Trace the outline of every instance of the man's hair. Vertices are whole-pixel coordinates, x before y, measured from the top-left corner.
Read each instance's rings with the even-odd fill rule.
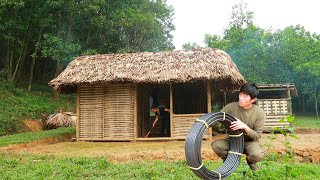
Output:
[[[240,89],[240,93],[248,94],[251,98],[252,99],[258,97],[259,92],[258,88],[255,83],[246,83],[242,85]]]

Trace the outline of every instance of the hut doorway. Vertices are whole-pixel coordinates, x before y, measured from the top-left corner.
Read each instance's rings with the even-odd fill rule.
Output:
[[[139,86],[138,91],[138,120],[137,124],[138,130],[138,138],[154,138],[167,137],[171,137],[171,133],[170,116],[170,86],[167,84],[148,84]],[[155,108],[156,109],[162,112],[155,112]],[[160,116],[159,113],[163,113]]]
[[[184,139],[195,120],[197,118],[206,113],[211,112],[211,90],[209,82],[200,80],[198,81],[183,83],[161,84],[139,84],[137,92],[137,137],[143,140],[159,138],[162,139]],[[163,121],[163,117],[160,116],[159,120],[154,124],[157,116],[151,107],[161,107],[170,111],[167,115],[166,121]],[[167,126],[169,126],[165,131],[163,130],[165,122],[167,122]],[[210,127],[205,138],[210,137]]]

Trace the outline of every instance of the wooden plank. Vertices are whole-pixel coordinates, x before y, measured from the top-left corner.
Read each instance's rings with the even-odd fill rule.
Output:
[[[208,83],[206,84],[207,90],[207,112],[210,113],[211,111],[211,89],[210,80],[205,81]],[[212,140],[212,127],[209,127],[209,135],[211,135],[209,139]]]
[[[173,87],[171,82],[169,85],[169,89],[170,93],[169,91],[170,97],[170,101],[169,99],[170,103],[170,108],[169,106],[170,110],[170,136],[173,137],[174,137],[173,132],[173,107],[174,109],[173,104]]]
[[[77,103],[76,118],[76,140],[79,141],[79,135],[80,123],[79,119],[80,121],[80,94],[79,90],[80,92],[80,88],[81,87],[77,86]]]
[[[291,124],[289,123],[281,123],[277,122],[275,123],[266,123],[265,126],[286,126]]]

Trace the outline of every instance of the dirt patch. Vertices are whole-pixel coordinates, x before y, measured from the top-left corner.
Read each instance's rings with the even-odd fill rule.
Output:
[[[63,135],[55,137],[49,138],[45,138],[28,143],[16,144],[11,145],[3,147],[0,147],[0,151],[12,151],[14,152],[15,150],[20,151],[26,151],[29,149],[31,149],[38,146],[44,146],[52,144],[55,144],[63,142],[71,141],[75,136],[74,134],[65,134],[67,135]]]
[[[175,141],[153,142],[71,142],[71,138],[75,136],[71,135],[72,136],[67,136],[45,139],[30,143],[21,145],[16,145],[0,148],[0,151],[14,153],[26,153],[46,155],[51,155],[65,157],[78,157],[82,156],[93,157],[106,157],[109,161],[114,162],[148,161],[161,160],[167,161],[174,160],[185,160],[185,156],[184,151],[185,141]],[[297,159],[304,162],[320,163],[320,134],[297,134],[298,139],[290,138],[289,139]],[[265,148],[268,153],[273,152],[280,153],[284,152],[285,147],[284,146],[285,138],[280,133],[274,141],[270,141],[271,134],[263,134],[260,143],[263,145],[268,144],[272,145],[270,149]],[[207,140],[202,143],[202,159],[209,160],[218,160],[217,155],[212,150],[210,145],[211,141]],[[212,140],[217,139],[224,138],[224,135],[215,135]]]
[[[43,127],[41,121],[29,119],[24,120],[22,121],[24,128],[25,131],[33,131],[31,132],[42,131],[43,129]]]
[[[308,129],[298,128],[300,129],[296,129],[295,132],[297,134],[320,134],[320,129]]]

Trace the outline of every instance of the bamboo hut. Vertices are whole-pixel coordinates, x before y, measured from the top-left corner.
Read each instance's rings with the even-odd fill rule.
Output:
[[[292,96],[297,96],[297,91],[294,85],[295,84],[286,83],[288,84],[260,84],[258,85],[260,93],[259,96],[257,103],[266,113],[266,121],[263,130],[265,132],[269,132],[273,130],[275,128],[286,129],[284,128],[288,127],[292,125],[287,121],[285,117],[288,115],[292,115],[292,99],[291,101]],[[280,119],[284,119],[281,122]]]
[[[64,92],[77,92],[77,130],[76,136],[77,140],[101,141],[171,140],[176,139],[184,139],[188,133],[196,118],[206,113],[211,112],[212,94],[219,91],[232,91],[238,89],[245,80],[228,54],[221,50],[210,48],[204,48],[195,50],[163,52],[150,52],[119,54],[109,54],[85,56],[78,57],[70,63],[66,69],[56,78],[48,83],[56,90]],[[159,137],[159,126],[155,126],[149,138],[144,137],[151,127],[154,117],[150,111],[150,95],[156,90],[159,103],[170,109],[170,129],[169,136],[165,137]],[[211,138],[212,131],[210,127],[206,133],[204,138]]]

